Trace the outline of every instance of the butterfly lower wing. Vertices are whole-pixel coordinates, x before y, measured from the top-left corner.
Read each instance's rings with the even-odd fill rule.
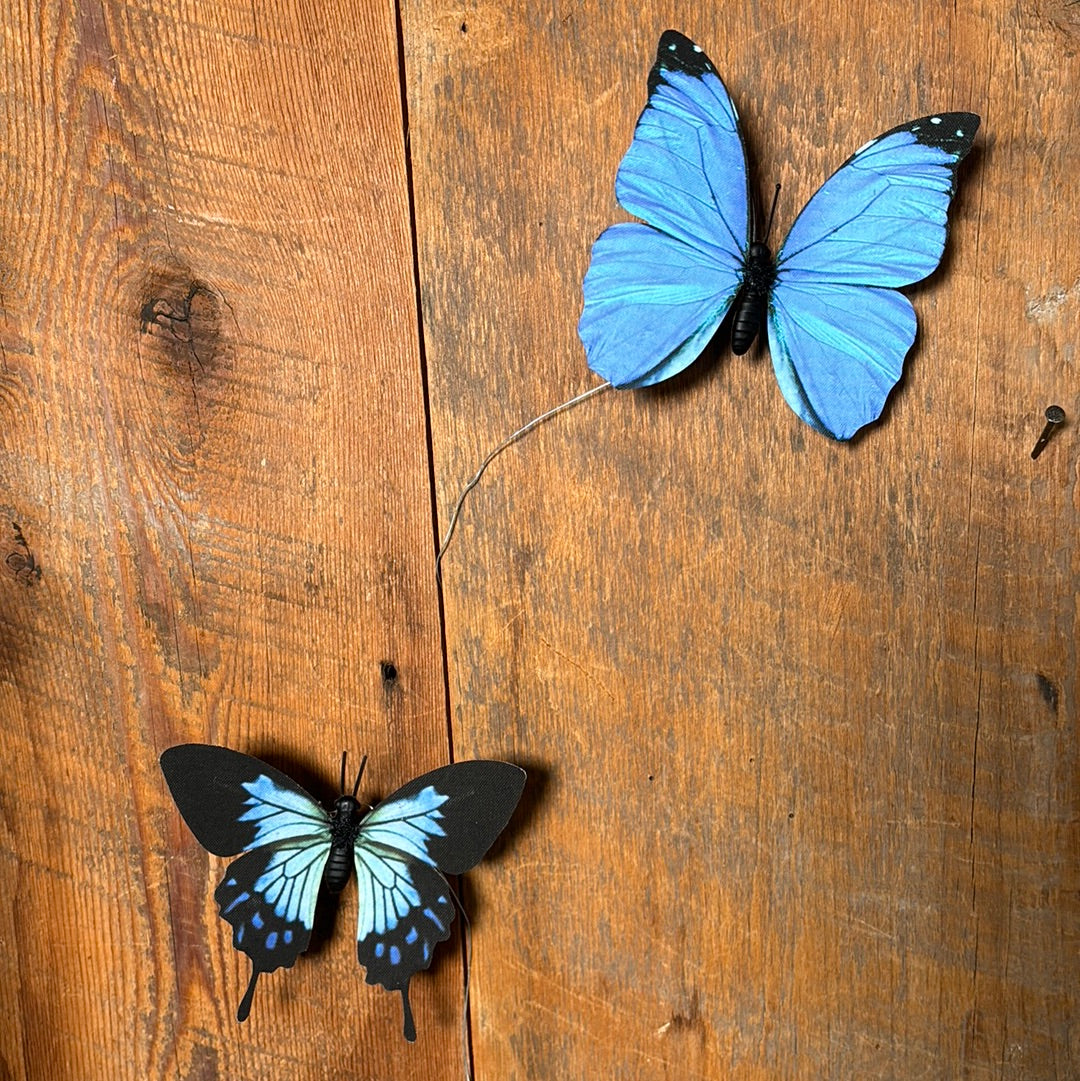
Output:
[[[888,289],[822,283],[788,288],[774,293],[768,319],[769,343],[775,374],[786,401],[800,418],[818,431],[839,440],[849,439],[863,426],[879,417],[887,397],[901,376],[903,360],[915,337],[916,321],[913,306],[901,293]]]
[[[705,253],[643,224],[625,223],[610,227],[597,239],[583,284],[584,305],[578,328],[591,369],[620,389],[648,386],[676,374],[695,360],[718,329],[740,286],[741,272]]]
[[[358,842],[355,851],[359,904],[357,939],[358,960],[365,969],[367,982],[401,993],[404,1013],[404,1035],[410,1042],[415,1040],[416,1032],[408,997],[408,988],[412,975],[430,966],[435,945],[449,937],[455,913],[448,884],[438,870],[427,864],[376,845]]]
[[[410,977],[430,964],[434,947],[449,936],[454,910],[444,874],[461,874],[477,864],[506,825],[524,790],[525,774],[518,766],[496,761],[472,761],[445,766],[416,778],[375,807],[362,823],[353,850],[359,893],[358,958],[365,968],[367,981],[402,992],[406,1039],[416,1039],[408,999]]]
[[[749,202],[746,161],[737,115],[727,91],[705,53],[680,33],[664,32],[649,79],[649,98],[617,175],[616,194],[621,205],[653,228],[624,224],[611,227],[597,240],[583,286],[584,305],[578,328],[591,369],[618,387],[642,387],[670,377],[695,360],[721,323],[741,282],[749,229]]]
[[[215,893],[221,917],[233,926],[233,947],[249,956],[253,966],[251,982],[238,1013],[238,1020],[246,1020],[256,980],[260,974],[281,967],[291,967],[309,944],[318,894],[331,845],[329,831],[317,835],[256,848],[231,863]]]
[[[902,374],[903,362],[915,336],[916,322],[913,307],[893,288],[920,280],[938,267],[946,242],[947,210],[955,189],[956,168],[970,149],[979,121],[972,113],[945,113],[906,123],[878,137],[857,152],[819,189],[798,217],[777,257],[777,274],[770,302],[769,335],[774,368],[785,398],[800,417],[825,434],[844,441],[880,415],[886,399]]]

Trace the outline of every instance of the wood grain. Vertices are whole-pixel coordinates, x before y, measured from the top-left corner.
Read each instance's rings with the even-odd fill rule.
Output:
[[[369,753],[368,799],[448,759],[437,588],[430,570],[433,534],[395,10],[390,4],[104,2],[6,6],[3,17],[2,387],[2,541],[17,520],[42,567],[41,581],[0,580],[0,646],[3,976],[0,1075],[6,1078],[212,1078],[448,1076],[461,1069],[461,977],[454,945],[413,989],[420,1042],[404,1044],[399,999],[364,984],[352,943],[354,894],[321,921],[311,958],[261,981],[251,1021],[238,1027],[234,1012],[249,973],[211,899],[223,863],[204,854],[177,818],[155,760],[163,747],[188,738],[226,743],[285,766],[321,796],[335,795],[340,750]],[[382,660],[393,661],[399,678],[383,681]]]
[[[1080,18],[1072,4],[760,5],[720,10],[687,4],[401,5],[360,0],[27,2],[4,9],[0,62],[0,1009],[0,1079],[443,1078],[462,1072],[461,969],[453,941],[413,990],[419,1042],[401,1041],[399,1000],[364,984],[351,943],[353,893],[321,917],[310,957],[261,981],[250,1022],[233,1020],[248,972],[211,900],[221,863],[200,851],[170,804],[155,758],[170,743],[206,738],[264,756],[330,797],[340,749],[370,754],[368,799],[449,757],[507,757],[530,770],[526,798],[508,833],[464,887],[474,928],[469,1021],[477,1078],[1074,1078],[1080,1071],[1080,790],[1077,765],[1078,486],[1076,112]],[[593,384],[574,331],[591,240],[621,214],[612,193],[660,32],[670,24],[704,45],[736,94],[762,190],[782,181],[781,232],[819,182],[864,139],[904,118],[947,107],[981,112],[985,127],[963,172],[944,269],[912,292],[921,336],[883,421],[850,446],[819,439],[785,409],[764,353],[711,359],[652,392],[608,392],[541,428],[497,461],[473,495],[443,569],[443,617],[432,569],[433,533],[483,453],[523,421]],[[1036,463],[1028,456],[1051,400],[1071,419]]]
[[[1028,457],[1050,400],[1078,415],[1075,327],[1080,285],[1075,199],[1078,17],[1071,6],[756,4],[706,11],[698,5],[556,3],[526,10],[417,0],[403,8],[418,247],[440,523],[482,454],[525,420],[593,384],[574,332],[591,241],[619,212],[613,177],[644,101],[646,77],[661,30],[675,25],[704,46],[724,75],[742,114],[762,191],[781,181],[780,235],[822,179],[867,138],[909,117],[953,107],[982,113],[984,130],[963,172],[944,269],[911,293],[922,328],[903,383],[880,424],[849,446],[816,437],[785,408],[762,350],[741,361],[724,355],[651,392],[608,392],[545,426],[498,459],[472,497],[444,567],[446,631],[456,750],[512,757],[538,777],[530,819],[497,873],[475,962],[474,1046],[479,1077],[752,1078],[1074,1077],[1080,1070],[1076,699],[1078,460],[1074,422],[1036,463]]]

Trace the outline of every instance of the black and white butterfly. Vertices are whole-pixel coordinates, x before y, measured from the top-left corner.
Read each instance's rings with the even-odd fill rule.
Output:
[[[244,854],[230,864],[214,895],[222,917],[233,926],[233,946],[250,957],[254,971],[237,1013],[239,1022],[248,1018],[258,975],[292,965],[309,944],[320,885],[340,893],[356,868],[359,898],[357,952],[369,983],[402,992],[405,1037],[412,1042],[417,1036],[407,993],[411,976],[429,966],[435,945],[448,938],[455,910],[445,875],[460,875],[476,865],[505,827],[522,794],[526,773],[515,765],[497,761],[470,761],[444,766],[414,779],[370,810],[356,800],[364,762],[351,795],[346,794],[342,761],[342,792],[329,813],[292,779],[256,758],[220,746],[189,744],[171,747],[160,756],[161,767],[179,811],[201,845],[217,856]]]

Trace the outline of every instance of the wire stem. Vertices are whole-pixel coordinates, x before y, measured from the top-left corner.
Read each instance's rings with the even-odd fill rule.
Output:
[[[446,533],[436,557],[436,577],[440,577],[442,560],[453,536],[465,500],[469,493],[478,483],[491,462],[510,446],[545,421],[599,393],[611,387],[611,382],[604,382],[560,404],[527,422],[499,444],[487,455],[474,475],[461,492],[454,507]]]

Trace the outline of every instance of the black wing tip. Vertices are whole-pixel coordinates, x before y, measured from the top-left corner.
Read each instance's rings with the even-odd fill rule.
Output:
[[[445,766],[416,780],[425,780],[430,776],[432,782],[449,796],[475,796],[482,792],[485,799],[501,808],[502,822],[499,826],[495,836],[502,832],[519,802],[528,776],[520,765],[495,759],[475,758]],[[437,780],[433,774],[440,774]]]
[[[664,71],[680,71],[690,76],[700,78],[706,74],[715,74],[716,70],[706,53],[700,47],[679,31],[668,29],[662,34],[657,47],[656,59],[648,81],[649,92],[652,93],[663,80]]]
[[[503,760],[485,759],[467,759],[440,767],[419,776],[409,786],[421,783],[437,783],[437,779],[443,779],[452,777],[467,778],[472,782],[477,777],[486,775],[486,779],[508,787],[517,786],[519,792],[523,790],[527,774],[523,768],[515,764]]]
[[[519,794],[524,790],[527,774],[523,768],[513,763],[500,760],[474,760],[479,764],[488,767],[494,767],[493,772],[501,775],[500,779],[508,787],[516,788]]]
[[[674,52],[693,48],[694,44],[686,35],[670,27],[662,33],[658,43],[658,56],[668,51]]]
[[[524,791],[527,780],[526,770],[515,764],[498,760],[473,760],[472,762],[460,764],[479,767],[492,796],[500,802],[505,801],[505,820],[508,822]],[[499,832],[505,827],[505,821]]]
[[[183,743],[166,748],[159,756],[159,764],[166,775],[187,769],[196,764],[200,767],[205,767],[212,762],[247,760],[252,760],[250,756],[232,749],[212,744],[196,743]]]
[[[199,744],[177,744],[169,747],[162,751],[158,759],[160,767],[166,774],[178,764],[190,757],[192,748],[199,747]]]
[[[926,146],[936,147],[956,156],[958,160],[966,155],[971,148],[981,122],[980,117],[974,113],[962,111],[954,111],[929,114],[901,125],[892,131],[904,130],[912,133],[918,142]]]

